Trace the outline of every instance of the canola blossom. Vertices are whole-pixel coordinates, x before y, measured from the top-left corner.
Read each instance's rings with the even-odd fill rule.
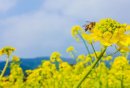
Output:
[[[106,18],[108,19],[103,19],[96,23],[95,27],[90,31],[90,34],[83,34],[83,35],[85,39],[85,40],[89,41],[93,41],[95,42],[99,41],[102,45],[106,46],[110,46],[114,44],[117,44],[118,47],[121,48],[121,46],[128,47],[130,44],[130,35],[128,34],[127,33],[127,32],[129,28],[127,26],[129,25],[125,24],[121,24],[118,22],[110,18]]]
[[[18,56],[14,56],[12,52],[15,52],[15,48],[11,47],[5,47],[1,49],[0,50],[0,56],[4,56],[3,55],[7,56],[6,63],[3,69],[0,73],[0,88],[130,88],[130,61],[129,57],[130,49],[130,25],[126,24],[119,23],[119,22],[110,18],[106,18],[99,21],[98,21],[92,29],[85,32],[83,28],[78,25],[72,27],[71,31],[72,37],[78,41],[83,42],[87,51],[81,54],[78,54],[79,51],[75,51],[77,47],[71,46],[69,46],[66,50],[66,52],[70,54],[75,61],[72,65],[68,62],[63,60],[62,58],[62,54],[59,53],[61,52],[54,52],[50,55],[50,59],[42,61],[37,68],[33,69],[29,69],[25,71],[20,67],[20,59]],[[8,67],[10,67],[10,74],[8,75],[4,75],[7,68]],[[100,50],[95,48],[97,43],[101,44],[100,45]],[[111,53],[107,53],[109,48],[112,48]],[[9,59],[12,60],[9,65],[8,63]]]

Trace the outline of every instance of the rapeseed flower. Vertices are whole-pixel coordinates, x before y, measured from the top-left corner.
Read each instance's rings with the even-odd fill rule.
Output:
[[[129,36],[125,33],[127,28],[128,30],[129,28],[130,27],[125,24],[122,24],[118,22],[117,21],[110,18],[105,18],[107,19],[103,19],[96,23],[95,27],[90,31],[90,34],[83,34],[84,39],[88,41],[95,41],[93,42],[99,41],[102,45],[106,46],[110,46],[114,44],[121,43],[125,46],[130,44],[129,40],[130,36]],[[127,40],[127,42],[123,44],[124,40]]]
[[[12,47],[8,46],[4,47],[0,50],[2,50],[2,54],[5,54],[9,56],[13,53],[11,52],[14,52],[16,49]]]
[[[71,34],[78,42],[80,40],[79,37],[80,34],[84,33],[83,29],[78,25],[74,26],[73,26],[71,30]]]
[[[50,57],[50,61],[55,62],[55,61],[62,62],[61,58],[59,57],[62,55],[58,52],[53,52]]]

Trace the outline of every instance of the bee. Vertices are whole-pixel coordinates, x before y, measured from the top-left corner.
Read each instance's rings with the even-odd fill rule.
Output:
[[[92,30],[96,24],[96,22],[85,21],[90,23],[88,24],[86,24],[83,26],[85,29],[84,28],[85,32],[89,30]]]

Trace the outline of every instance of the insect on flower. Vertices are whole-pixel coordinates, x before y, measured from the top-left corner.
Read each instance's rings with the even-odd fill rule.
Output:
[[[83,26],[85,29],[84,28],[85,32],[89,30],[92,30],[96,24],[96,22],[86,21],[86,22],[90,24],[86,24]]]

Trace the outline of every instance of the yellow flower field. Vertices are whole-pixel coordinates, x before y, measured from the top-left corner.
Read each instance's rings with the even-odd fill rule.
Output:
[[[3,55],[7,56],[5,65],[3,69],[0,74],[0,88],[130,88],[130,62],[128,56],[130,52],[130,25],[128,24],[122,24],[110,18],[106,18],[94,23],[96,24],[92,26],[90,26],[91,24],[85,25],[88,27],[92,27],[86,31],[81,26],[77,25],[73,26],[71,30],[72,38],[73,36],[75,40],[76,38],[77,43],[82,42],[87,54],[85,54],[77,55],[76,47],[72,46],[68,47],[65,51],[77,62],[74,64],[70,64],[67,62],[63,61],[61,57],[62,55],[58,52],[53,52],[50,57],[50,60],[43,61],[39,66],[39,67],[32,70],[29,69],[24,72],[20,66],[20,61],[19,57],[16,56],[11,56],[14,51],[15,53],[15,48],[11,47],[3,47],[0,51],[0,55],[3,56]],[[10,75],[6,76],[4,76],[4,74],[9,64],[9,59],[12,57],[12,60],[10,66]],[[96,50],[95,45],[100,42],[100,50]],[[108,48],[112,48],[113,46],[113,49],[109,55],[107,52]],[[118,52],[118,56],[115,57],[115,56]]]

